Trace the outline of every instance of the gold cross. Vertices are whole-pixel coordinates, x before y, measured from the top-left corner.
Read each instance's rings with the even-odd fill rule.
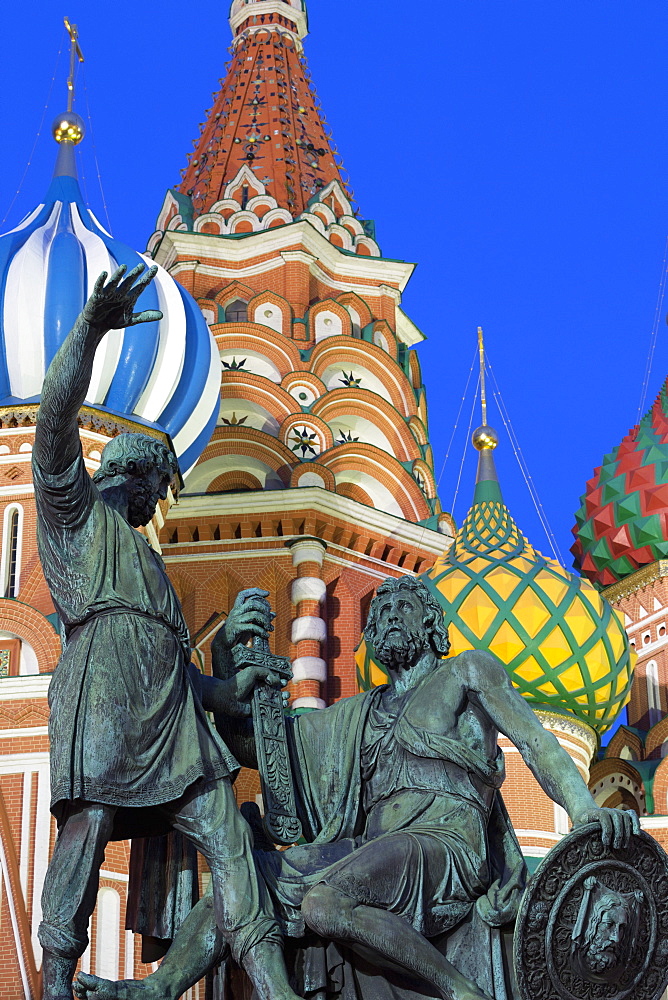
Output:
[[[68,104],[67,109],[69,113],[73,110],[74,90],[74,79],[75,63],[77,56],[79,62],[83,62],[84,58],[78,42],[78,30],[77,25],[70,23],[69,19],[65,16],[64,24],[70,38],[70,70],[67,83],[68,91]]]

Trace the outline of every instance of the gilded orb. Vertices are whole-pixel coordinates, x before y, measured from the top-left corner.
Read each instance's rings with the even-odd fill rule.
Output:
[[[83,138],[85,133],[85,125],[83,119],[79,115],[72,111],[67,111],[58,116],[54,121],[52,125],[52,133],[55,140],[59,143],[67,142],[73,145],[79,144]]]
[[[484,425],[475,429],[472,435],[472,441],[473,445],[478,451],[495,449],[498,443],[498,434],[494,429],[486,425]]]

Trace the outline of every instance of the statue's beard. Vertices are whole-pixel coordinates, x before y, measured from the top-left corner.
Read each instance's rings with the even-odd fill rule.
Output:
[[[391,628],[381,636],[377,636],[374,642],[374,652],[380,663],[388,669],[397,672],[401,670],[407,670],[414,666],[424,651],[427,645],[424,632],[420,630],[411,630],[401,626]]]
[[[128,497],[128,521],[134,527],[144,526],[149,523],[155,513],[158,497],[152,490],[149,484],[141,480],[137,480],[130,486]]]
[[[599,946],[592,942],[587,952],[586,959],[586,965],[591,971],[599,974],[619,964],[619,956],[615,947],[605,947]]]

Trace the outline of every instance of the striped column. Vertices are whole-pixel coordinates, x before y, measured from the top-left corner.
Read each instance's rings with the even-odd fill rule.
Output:
[[[293,708],[324,708],[326,703],[322,696],[327,676],[327,665],[322,655],[322,645],[326,639],[326,623],[321,614],[326,594],[326,586],[321,574],[327,544],[319,538],[308,537],[289,542],[293,562],[297,575],[292,584],[291,598],[296,608],[296,616],[293,622],[291,639],[295,647],[295,657],[292,663],[293,673],[293,696],[291,704]]]

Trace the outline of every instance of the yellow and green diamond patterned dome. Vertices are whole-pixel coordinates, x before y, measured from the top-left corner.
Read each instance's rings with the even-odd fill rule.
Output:
[[[502,660],[516,687],[529,702],[572,713],[601,733],[608,729],[629,697],[635,655],[630,648],[621,618],[590,583],[566,571],[559,563],[537,552],[520,531],[502,498],[492,456],[496,435],[475,433],[474,442],[481,452],[474,502],[451,547],[421,579],[442,605],[451,640],[450,657],[471,648],[489,649]],[[361,646],[357,677],[362,689],[386,681],[383,672]]]

